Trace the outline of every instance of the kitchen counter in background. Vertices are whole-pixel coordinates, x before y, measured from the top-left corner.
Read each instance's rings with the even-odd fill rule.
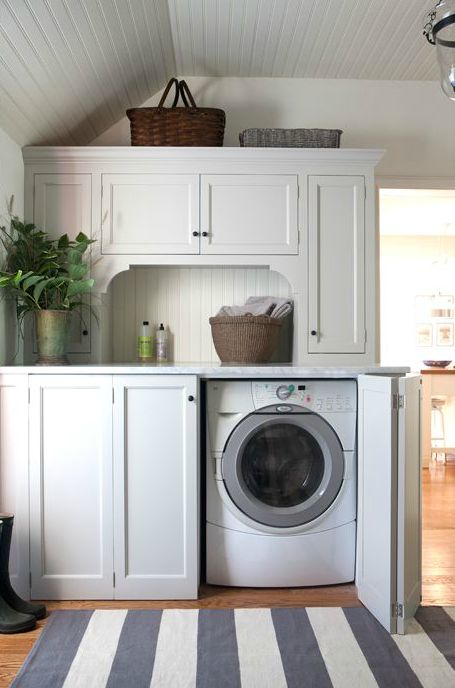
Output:
[[[362,374],[391,375],[404,375],[410,371],[410,367],[400,366],[394,367],[384,366],[314,367],[302,366],[291,364],[280,364],[246,365],[203,363],[190,363],[148,364],[127,363],[123,364],[52,366],[0,366],[0,374],[27,374],[32,375],[55,374],[111,374],[194,375],[204,379],[229,378],[354,378]]]

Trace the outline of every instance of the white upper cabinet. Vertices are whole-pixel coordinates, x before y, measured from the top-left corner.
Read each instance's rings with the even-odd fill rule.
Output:
[[[201,175],[201,254],[273,254],[298,254],[298,175],[247,174]]]
[[[349,149],[326,149],[131,147],[45,148],[24,148],[26,216],[33,219],[30,209],[35,204],[35,220],[46,228],[57,226],[62,229],[89,224],[91,203],[92,236],[96,239],[92,269],[96,292],[106,294],[114,276],[134,266],[241,267],[264,266],[286,278],[294,302],[293,323],[293,362],[314,365],[376,364],[379,358],[377,328],[377,241],[374,184],[374,169],[384,151]],[[90,361],[106,361],[110,347],[106,318],[101,317],[100,336],[93,327]],[[83,347],[84,343],[84,327],[76,346]]]
[[[102,176],[102,254],[190,254],[199,252],[199,177],[195,174],[108,174]]]
[[[91,174],[36,174],[34,178],[34,198],[33,221],[39,229],[46,231],[50,236],[56,238],[65,233],[73,240],[81,231],[88,236],[92,237],[92,181]],[[90,316],[87,309],[82,309],[82,312],[77,311],[73,313],[68,353],[89,353],[91,346],[91,329]]]
[[[296,254],[298,250],[298,194],[297,175],[247,174],[211,175],[159,174],[103,174],[102,209],[102,253],[107,254],[273,254]]]
[[[308,352],[328,354],[353,353],[364,354],[366,341],[365,324],[365,216],[364,212],[365,180],[363,176],[331,176],[309,176],[308,220],[308,292],[309,296],[308,327]]]

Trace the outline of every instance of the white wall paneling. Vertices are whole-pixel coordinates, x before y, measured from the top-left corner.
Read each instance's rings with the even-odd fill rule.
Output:
[[[249,296],[269,295],[286,297],[290,295],[290,285],[282,275],[266,268],[256,267],[209,268],[181,267],[145,267],[133,268],[116,276],[112,282],[110,289],[112,308],[112,336],[113,362],[135,361],[137,354],[136,345],[139,327],[143,320],[149,320],[155,329],[162,321],[170,329],[171,357],[173,361],[219,361],[212,343],[209,318],[217,312],[222,305],[242,305]],[[285,334],[280,355],[289,354],[289,343]]]
[[[156,0],[152,3],[135,0],[114,3],[110,0],[75,2],[28,2],[24,0],[6,0],[1,4],[0,25],[0,91],[2,103],[0,123],[19,143],[85,144],[123,116],[127,108],[137,106],[163,86],[169,76],[176,71],[167,4],[167,0]]]
[[[0,96],[2,103],[0,123],[19,144],[86,144],[120,119],[127,108],[140,105],[163,87],[167,80],[176,74],[203,76],[262,77],[291,77],[319,81],[328,99],[320,111],[333,111],[330,80],[422,80],[437,80],[438,73],[434,50],[422,37],[423,18],[430,5],[423,0],[394,1],[346,0],[342,2],[313,0],[127,0],[113,2],[109,0],[52,1],[2,0],[0,19]],[[365,97],[360,109],[347,100],[355,118],[365,119]],[[308,94],[296,92],[288,101],[291,110],[297,101],[309,102]],[[244,96],[242,110],[245,123],[241,128],[248,126],[250,100]],[[206,105],[204,93],[197,93],[197,104]],[[229,99],[219,99],[218,106],[229,105]],[[403,96],[401,92],[393,112],[401,105]],[[439,117],[433,113],[435,128],[440,124]],[[262,102],[270,113],[267,94]],[[248,87],[242,86],[242,92],[248,96]],[[379,116],[384,118],[385,108],[381,108]],[[302,126],[297,117],[294,126]],[[277,121],[268,126],[281,126]]]

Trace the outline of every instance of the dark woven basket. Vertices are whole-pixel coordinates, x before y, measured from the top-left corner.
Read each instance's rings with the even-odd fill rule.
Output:
[[[225,122],[225,112],[221,109],[197,107],[193,97],[185,81],[173,78],[169,81],[157,107],[139,108],[133,108],[126,111],[131,126],[131,145],[136,146],[222,146],[223,142]],[[175,85],[176,92],[172,105],[169,109],[163,106],[171,86]],[[176,107],[180,95],[186,107]]]
[[[336,129],[307,129],[303,128],[297,129],[263,128],[251,128],[245,130],[239,134],[240,147],[302,147],[309,148],[332,147],[339,147],[342,130]]]
[[[265,363],[269,361],[277,347],[281,328],[282,320],[263,315],[259,316],[248,315],[244,316],[223,316],[213,317],[209,319],[212,331],[212,337],[217,354],[222,362],[255,363]]]

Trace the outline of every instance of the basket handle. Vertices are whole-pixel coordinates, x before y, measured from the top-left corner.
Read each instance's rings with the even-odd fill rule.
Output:
[[[185,80],[181,80],[179,83],[179,89],[180,95],[184,103],[185,107],[190,107],[188,101],[189,100],[192,108],[197,108],[197,106],[189,88]]]
[[[178,101],[179,95],[179,83],[176,78],[172,78],[168,83],[159,102],[158,108],[163,108],[166,98],[172,86],[174,84],[176,89],[174,98],[171,108],[175,108]]]

